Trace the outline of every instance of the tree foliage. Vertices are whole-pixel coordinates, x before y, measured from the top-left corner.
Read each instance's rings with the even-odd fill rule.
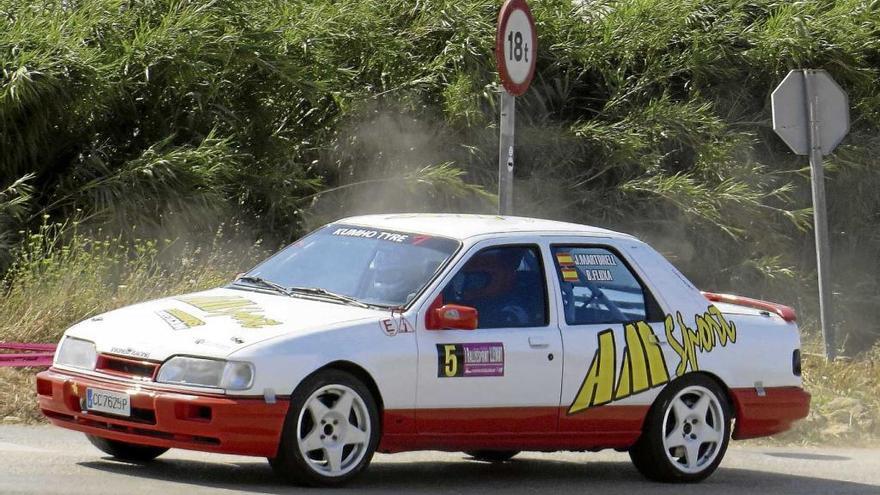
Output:
[[[211,232],[221,223],[238,219],[269,239],[288,240],[320,221],[353,212],[400,210],[493,211],[497,148],[497,82],[493,54],[497,0],[213,0],[0,0],[0,253],[7,253],[18,233],[39,224],[44,213],[60,218],[82,214],[90,223],[121,233],[135,225],[159,238],[170,229]],[[703,288],[741,292],[791,303],[813,314],[815,286],[808,169],[771,132],[769,94],[790,68],[825,68],[850,94],[853,130],[827,165],[838,323],[848,331],[852,345],[877,336],[880,260],[880,162],[880,1],[864,0],[791,2],[783,0],[545,0],[531,2],[539,33],[538,70],[531,90],[518,100],[516,195],[520,213],[595,224],[633,232],[658,246]]]

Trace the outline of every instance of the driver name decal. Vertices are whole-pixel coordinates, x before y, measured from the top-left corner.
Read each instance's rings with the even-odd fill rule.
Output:
[[[564,282],[568,282],[577,283],[581,281],[580,277],[581,273],[587,282],[601,282],[614,281],[613,275],[611,270],[602,268],[593,268],[591,267],[618,266],[613,256],[602,254],[590,254],[559,252],[556,257],[560,270],[560,274]]]
[[[504,376],[504,355],[503,342],[490,343],[438,344],[437,343],[438,363],[438,377],[442,378],[463,377],[497,377]]]
[[[613,329],[604,330],[597,335],[598,346],[580,388],[568,410],[568,415],[628,397],[665,384],[672,378],[656,334],[647,322],[639,321],[626,324],[623,331],[625,344],[620,364],[617,363],[617,344]],[[675,321],[672,315],[667,315],[664,324],[667,341],[680,360],[675,370],[675,376],[681,376],[689,370],[698,371],[697,349],[702,353],[712,352],[716,345],[723,347],[736,341],[736,327],[734,323],[725,319],[719,310],[712,305],[701,315],[695,315],[696,331],[686,325],[680,312],[676,313],[681,339],[675,336]]]

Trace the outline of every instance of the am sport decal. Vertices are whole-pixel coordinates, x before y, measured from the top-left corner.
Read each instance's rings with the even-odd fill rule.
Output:
[[[598,347],[578,392],[567,413],[572,414],[594,407],[600,406],[665,384],[670,381],[670,373],[655,333],[646,321],[627,323],[624,328],[624,347],[622,361],[618,369],[616,362],[617,343],[612,329],[604,330],[597,335]],[[718,346],[725,347],[736,342],[737,334],[735,323],[725,319],[720,311],[714,306],[709,306],[707,311],[701,315],[695,315],[696,331],[686,325],[681,313],[677,311],[675,319],[671,314],[666,316],[664,324],[667,341],[680,360],[675,370],[675,376],[681,376],[689,370],[699,371],[697,352],[710,353]],[[680,331],[681,339],[675,336],[676,320]]]

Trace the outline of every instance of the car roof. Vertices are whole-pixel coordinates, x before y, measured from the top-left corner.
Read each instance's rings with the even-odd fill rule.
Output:
[[[512,216],[461,214],[398,213],[357,216],[341,219],[334,223],[386,229],[391,230],[441,236],[462,240],[472,237],[493,234],[523,233],[577,235],[600,237],[620,237],[633,238],[629,235],[593,226],[542,219]]]

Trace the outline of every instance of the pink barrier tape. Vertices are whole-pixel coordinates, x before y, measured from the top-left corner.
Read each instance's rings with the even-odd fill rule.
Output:
[[[42,367],[51,366],[53,360],[56,344],[32,343],[0,343],[0,349],[23,351],[34,351],[23,353],[0,353],[0,367]]]
[[[53,361],[53,354],[35,354],[8,354],[0,355],[0,367],[36,367],[51,366]]]
[[[12,343],[0,342],[0,349],[20,350],[31,351],[49,351],[54,352],[56,348],[56,344],[38,343]]]

